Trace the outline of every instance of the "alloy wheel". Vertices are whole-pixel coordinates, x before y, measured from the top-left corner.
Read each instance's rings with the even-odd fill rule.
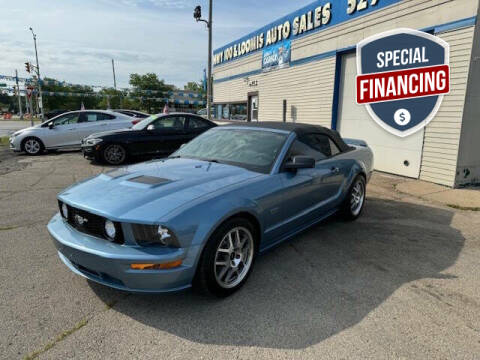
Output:
[[[41,149],[41,145],[38,140],[34,139],[29,139],[25,142],[24,146],[25,152],[27,152],[29,154],[34,155],[39,153]]]
[[[362,208],[364,202],[365,196],[365,187],[363,181],[359,180],[358,180],[352,189],[351,193],[350,206],[351,211],[354,216],[357,216],[360,212]]]
[[[122,164],[125,159],[126,155],[125,151],[122,146],[114,144],[110,145],[105,149],[104,154],[105,160],[109,163],[115,165]]]
[[[240,284],[250,270],[252,264],[254,253],[254,243],[252,234],[246,227],[235,227],[226,234],[221,240],[216,252],[214,266],[215,279],[220,286],[226,289],[230,289]]]

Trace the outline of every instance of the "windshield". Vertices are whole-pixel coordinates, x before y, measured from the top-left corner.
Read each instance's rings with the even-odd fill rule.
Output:
[[[196,138],[174,153],[171,157],[191,158],[234,165],[246,168],[250,170],[265,173],[269,173],[286,140],[288,134],[256,129],[245,129],[217,128],[208,131]]]
[[[136,124],[131,128],[134,130],[143,130],[151,121],[155,120],[160,116],[158,115],[152,115],[142,120]]]

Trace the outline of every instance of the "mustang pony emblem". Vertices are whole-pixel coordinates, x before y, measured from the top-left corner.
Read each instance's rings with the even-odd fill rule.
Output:
[[[81,216],[77,214],[74,217],[75,222],[80,226],[82,226],[88,222],[88,219]]]

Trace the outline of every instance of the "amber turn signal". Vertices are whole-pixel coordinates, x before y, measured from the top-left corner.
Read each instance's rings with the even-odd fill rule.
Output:
[[[182,264],[182,260],[177,260],[175,261],[166,263],[158,264],[131,264],[131,269],[138,270],[155,270],[166,269],[170,269],[178,267]]]

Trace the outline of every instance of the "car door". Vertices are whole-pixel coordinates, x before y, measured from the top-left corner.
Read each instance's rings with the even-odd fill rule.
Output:
[[[169,155],[178,149],[184,141],[186,130],[186,116],[182,115],[171,115],[160,117],[149,124],[138,141],[136,145],[140,152],[144,154],[159,156],[165,156]]]
[[[328,213],[336,204],[342,183],[345,179],[342,162],[335,157],[340,153],[337,146],[326,134],[305,134],[295,140],[292,145],[285,159],[286,162],[293,157],[300,155],[313,157],[316,161],[315,167],[310,169],[300,169],[295,172],[282,170],[281,174],[282,178],[284,191],[282,211],[282,216],[285,227],[283,231],[294,230]]]
[[[77,130],[77,139],[80,143],[82,139],[92,134],[108,130],[104,128],[107,125],[105,121],[100,121],[102,120],[101,113],[90,111],[86,111],[81,113],[80,117],[80,121]]]
[[[79,124],[80,112],[72,112],[60,116],[56,118],[51,121],[52,126],[48,127],[48,130],[45,134],[45,138],[42,140],[47,148],[51,148],[72,147],[78,145],[78,142],[76,140],[76,133],[78,129]]]

